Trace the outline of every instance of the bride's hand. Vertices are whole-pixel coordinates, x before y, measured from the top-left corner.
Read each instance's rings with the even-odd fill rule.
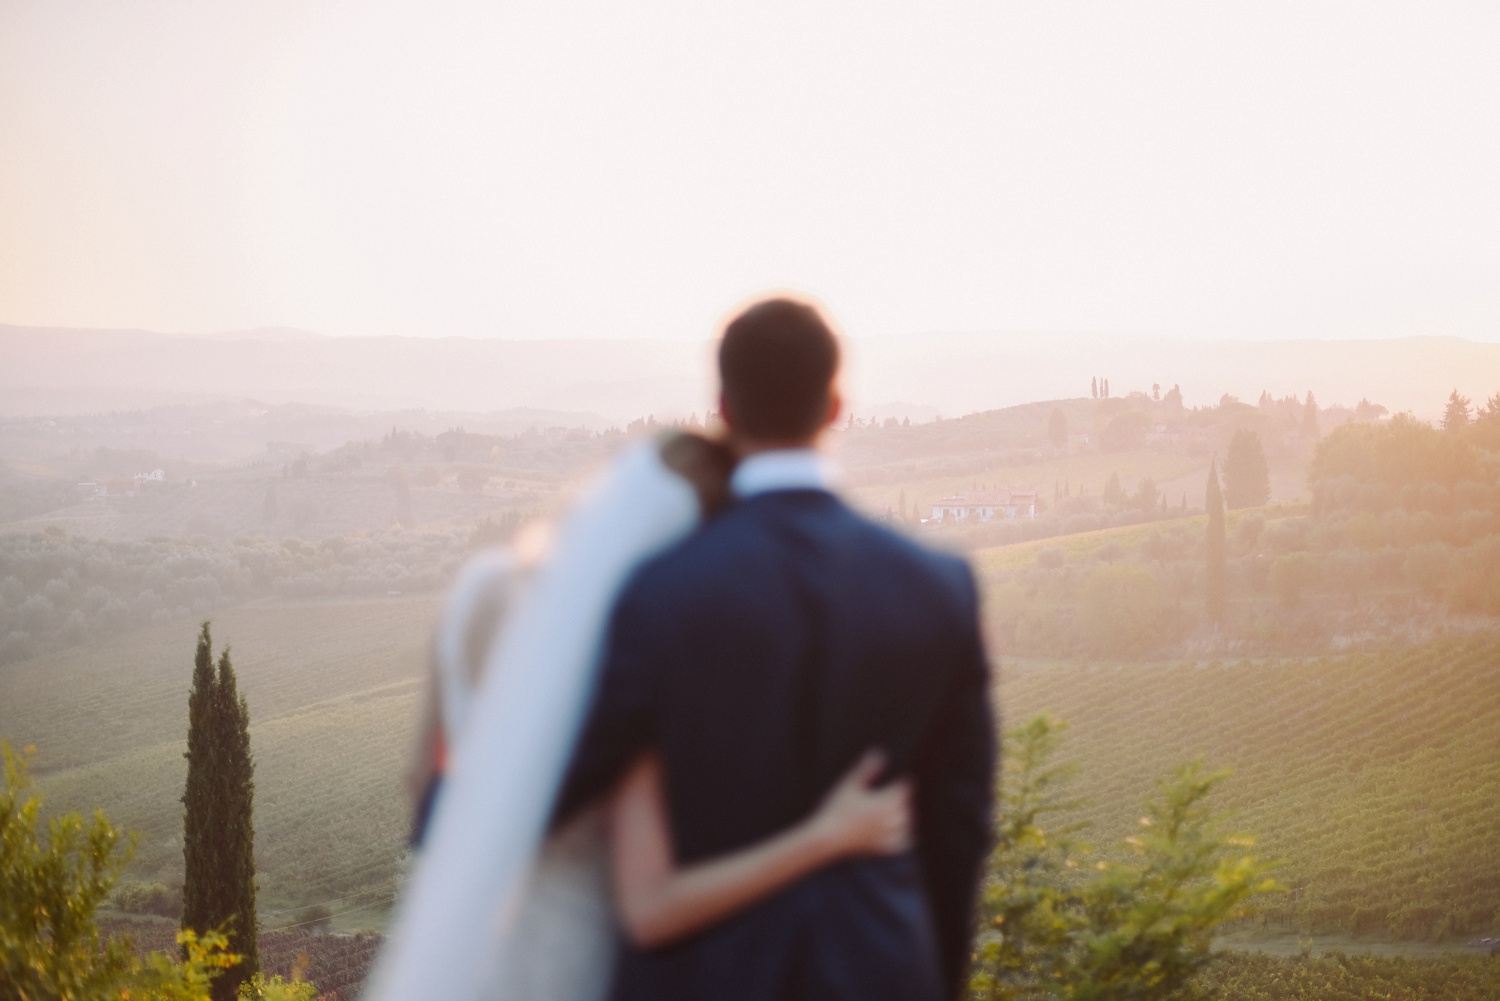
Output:
[[[875,788],[873,784],[885,767],[885,756],[881,751],[872,750],[866,752],[826,795],[810,821],[816,835],[827,847],[833,857],[856,855],[889,855],[902,853],[912,848],[911,787],[909,780],[900,780]]]

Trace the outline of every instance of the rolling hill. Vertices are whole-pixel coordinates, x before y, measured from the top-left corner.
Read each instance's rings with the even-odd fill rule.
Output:
[[[1500,819],[1500,636],[1485,635],[1366,654],[1311,659],[1131,664],[1002,664],[997,695],[1008,720],[1048,710],[1073,724],[1065,750],[1081,767],[1080,787],[1101,844],[1131,827],[1155,777],[1194,756],[1234,771],[1221,796],[1237,827],[1259,835],[1264,854],[1285,860],[1282,878],[1293,891],[1273,904],[1268,918],[1279,928],[1403,939],[1446,939],[1499,931],[1500,855],[1493,837]],[[253,604],[219,614],[214,638],[230,645],[253,719],[252,746],[257,762],[257,851],[267,920],[273,924],[299,906],[330,901],[343,927],[367,924],[394,896],[401,876],[406,810],[399,779],[411,729],[432,599]],[[134,630],[117,640],[23,661],[0,673],[0,737],[37,746],[36,767],[50,810],[104,808],[112,818],[143,835],[130,878],[171,882],[180,870],[180,804],[186,699],[194,631],[188,623]]]

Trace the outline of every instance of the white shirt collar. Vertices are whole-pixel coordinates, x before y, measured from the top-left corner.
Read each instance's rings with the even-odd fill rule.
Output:
[[[730,484],[733,494],[742,498],[774,491],[807,489],[831,491],[837,479],[832,461],[814,449],[779,449],[755,453],[741,461],[732,474]]]

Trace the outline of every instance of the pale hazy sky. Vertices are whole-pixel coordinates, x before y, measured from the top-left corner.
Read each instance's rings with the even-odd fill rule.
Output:
[[[1450,334],[1500,341],[1500,4],[780,3],[433,3],[309,2],[184,3],[3,0],[0,4],[0,322],[201,332],[277,324],[339,334],[701,338],[730,303],[767,286],[793,286],[822,296],[853,335],[1032,329],[1252,337]]]

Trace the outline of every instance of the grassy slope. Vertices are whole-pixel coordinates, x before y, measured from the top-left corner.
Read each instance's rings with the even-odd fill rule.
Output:
[[[1097,550],[1113,542],[1125,548],[1136,548],[1147,536],[1166,527],[1186,526],[1201,533],[1207,516],[1195,515],[1160,523],[1121,526],[981,549],[972,553],[970,559],[977,574],[981,575],[998,570],[1018,570],[1035,564],[1039,552],[1044,549],[1060,547],[1069,561],[1086,560]]]
[[[1493,833],[1500,829],[1500,639],[1489,637],[1368,655],[1285,662],[1111,667],[1056,667],[1006,675],[1000,685],[1005,713],[1014,720],[1047,709],[1074,724],[1066,747],[1083,768],[1078,782],[1101,844],[1127,833],[1156,776],[1195,756],[1233,771],[1219,802],[1233,813],[1233,826],[1259,834],[1264,855],[1286,860],[1280,878],[1294,891],[1272,903],[1273,920],[1309,930],[1429,938],[1493,932],[1500,921],[1500,850]]]
[[[1069,562],[1084,562],[1098,550],[1111,543],[1117,543],[1124,549],[1136,549],[1149,535],[1171,529],[1184,529],[1201,535],[1206,529],[1207,515],[1195,514],[1152,522],[1101,529],[979,549],[970,553],[970,561],[979,575],[1001,570],[1018,570],[1034,565],[1040,550],[1048,548],[1060,548]],[[1248,508],[1226,512],[1226,532],[1232,537],[1241,520],[1251,516],[1262,517],[1268,525],[1293,515],[1306,515],[1306,506],[1288,505],[1272,505],[1260,508]]]
[[[257,849],[264,906],[319,901],[367,890],[371,903],[390,895],[407,829],[406,801],[399,780],[416,710],[417,686],[434,605],[424,600],[251,605],[224,612],[213,621],[216,643],[231,643],[240,686],[250,705],[256,774]],[[194,630],[180,623],[134,631],[116,640],[10,665],[0,680],[0,736],[16,744],[37,744],[36,769],[49,810],[103,808],[115,822],[141,834],[133,878],[170,879],[181,871],[180,815],[187,694]]]

